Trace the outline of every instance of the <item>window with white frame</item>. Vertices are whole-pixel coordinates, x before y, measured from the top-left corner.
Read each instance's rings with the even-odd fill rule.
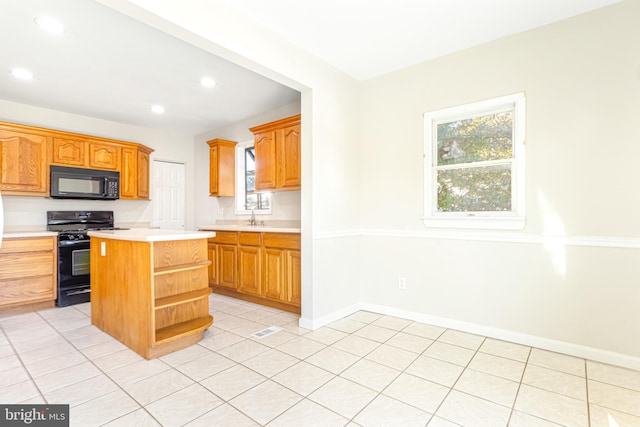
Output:
[[[255,151],[252,141],[236,145],[236,214],[249,214],[253,211],[259,214],[267,214],[271,213],[271,193],[266,193],[256,192],[255,185]]]
[[[436,111],[425,114],[425,201],[423,221],[427,227],[516,229],[522,229],[525,223],[524,148],[524,92],[489,100]]]

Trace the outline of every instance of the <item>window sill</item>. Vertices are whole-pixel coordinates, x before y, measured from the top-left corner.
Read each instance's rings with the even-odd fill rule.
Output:
[[[421,217],[426,228],[472,229],[507,230],[522,230],[525,226],[525,217],[449,217],[445,218],[441,217]]]

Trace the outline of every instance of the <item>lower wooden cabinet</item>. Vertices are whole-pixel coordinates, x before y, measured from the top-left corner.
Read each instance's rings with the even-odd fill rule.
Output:
[[[32,307],[36,309],[47,307],[53,307],[56,296],[57,268],[57,236],[46,236],[44,237],[16,238],[5,238],[0,249],[0,313],[25,311]]]
[[[237,288],[239,292],[259,296],[261,295],[261,251],[262,233],[248,232],[238,232],[238,239],[239,244],[238,251],[238,284]]]
[[[208,248],[209,258],[212,262],[209,271],[209,283],[214,292],[293,312],[300,313],[301,299],[301,267],[300,234],[294,233],[227,232],[217,232],[217,237],[209,239]],[[222,259],[226,255],[226,262]],[[226,274],[226,280],[222,279]]]

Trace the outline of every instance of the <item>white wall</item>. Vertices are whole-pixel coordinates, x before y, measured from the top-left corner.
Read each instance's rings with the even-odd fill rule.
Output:
[[[187,172],[186,181],[187,187],[186,206],[193,207],[194,197],[193,136],[128,125],[52,110],[0,100],[0,120],[10,122],[42,127],[140,143],[154,149],[150,159],[167,160],[185,163]],[[121,200],[111,201],[77,200],[59,200],[41,197],[16,197],[4,196],[5,227],[9,229],[16,228],[22,229],[38,226],[44,229],[46,222],[46,210],[113,210],[116,222],[121,223],[151,223],[153,214],[151,201]],[[186,228],[191,230],[194,226],[193,209],[189,208],[186,212]],[[153,187],[153,169],[150,178]]]
[[[470,330],[640,368],[640,341],[637,334],[640,321],[640,197],[636,187],[640,181],[640,66],[640,2],[625,2],[581,16],[478,47],[364,82],[361,100],[361,164],[360,189],[362,241],[360,250],[362,301],[371,305],[449,325],[458,325]],[[522,233],[437,233],[426,230],[421,222],[423,198],[423,113],[430,111],[522,91],[526,92],[527,224]],[[408,290],[398,291],[397,276],[407,276]]]
[[[103,3],[302,92],[303,184],[301,209],[303,232],[303,324],[316,325],[356,307],[369,307],[395,314],[418,318],[640,368],[640,351],[636,325],[640,323],[638,272],[639,208],[637,196],[640,112],[638,43],[640,35],[633,21],[640,13],[634,0],[358,84],[305,52],[290,45],[234,11],[224,1],[99,0]],[[528,220],[525,232],[435,236],[424,229],[419,219],[422,213],[422,116],[423,112],[521,91],[527,92],[527,162]],[[403,294],[396,291],[398,275],[407,276],[409,289]]]
[[[263,113],[228,126],[210,131],[195,137],[195,172],[196,176],[195,195],[195,207],[196,225],[214,224],[216,220],[247,219],[247,216],[236,216],[235,211],[235,197],[209,197],[209,147],[206,142],[215,138],[219,138],[238,142],[253,141],[253,135],[249,130],[249,128],[276,120],[300,114],[300,102],[295,102]],[[272,193],[272,211],[271,215],[257,216],[258,220],[292,220],[299,221],[301,216],[301,191],[282,191]]]
[[[357,252],[351,252],[351,262],[344,262],[345,238],[351,248],[357,247],[357,237],[334,238],[329,235],[339,230],[352,229],[358,225],[358,181],[359,167],[357,82],[306,52],[288,43],[237,12],[221,0],[187,0],[179,2],[168,0],[98,0],[106,5],[220,56],[296,89],[302,93],[301,105],[302,121],[302,164],[303,178],[301,196],[302,244],[302,324],[309,325],[317,319],[330,314],[338,307],[347,307],[357,303],[359,298]],[[319,234],[324,238],[320,243]]]

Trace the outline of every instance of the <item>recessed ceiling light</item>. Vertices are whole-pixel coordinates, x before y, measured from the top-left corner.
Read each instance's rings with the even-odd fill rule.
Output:
[[[214,79],[210,77],[206,76],[204,77],[202,77],[200,81],[201,85],[207,88],[211,88],[216,86],[216,83]]]
[[[21,80],[32,80],[34,79],[34,75],[28,70],[20,68],[16,68],[11,70],[11,74],[16,78],[20,79]]]
[[[162,105],[156,104],[151,107],[151,111],[156,114],[163,114],[165,111],[164,107]]]
[[[36,17],[34,20],[36,24],[43,30],[49,33],[56,34],[61,34],[65,32],[65,28],[63,24],[59,21],[54,18],[46,16]]]

